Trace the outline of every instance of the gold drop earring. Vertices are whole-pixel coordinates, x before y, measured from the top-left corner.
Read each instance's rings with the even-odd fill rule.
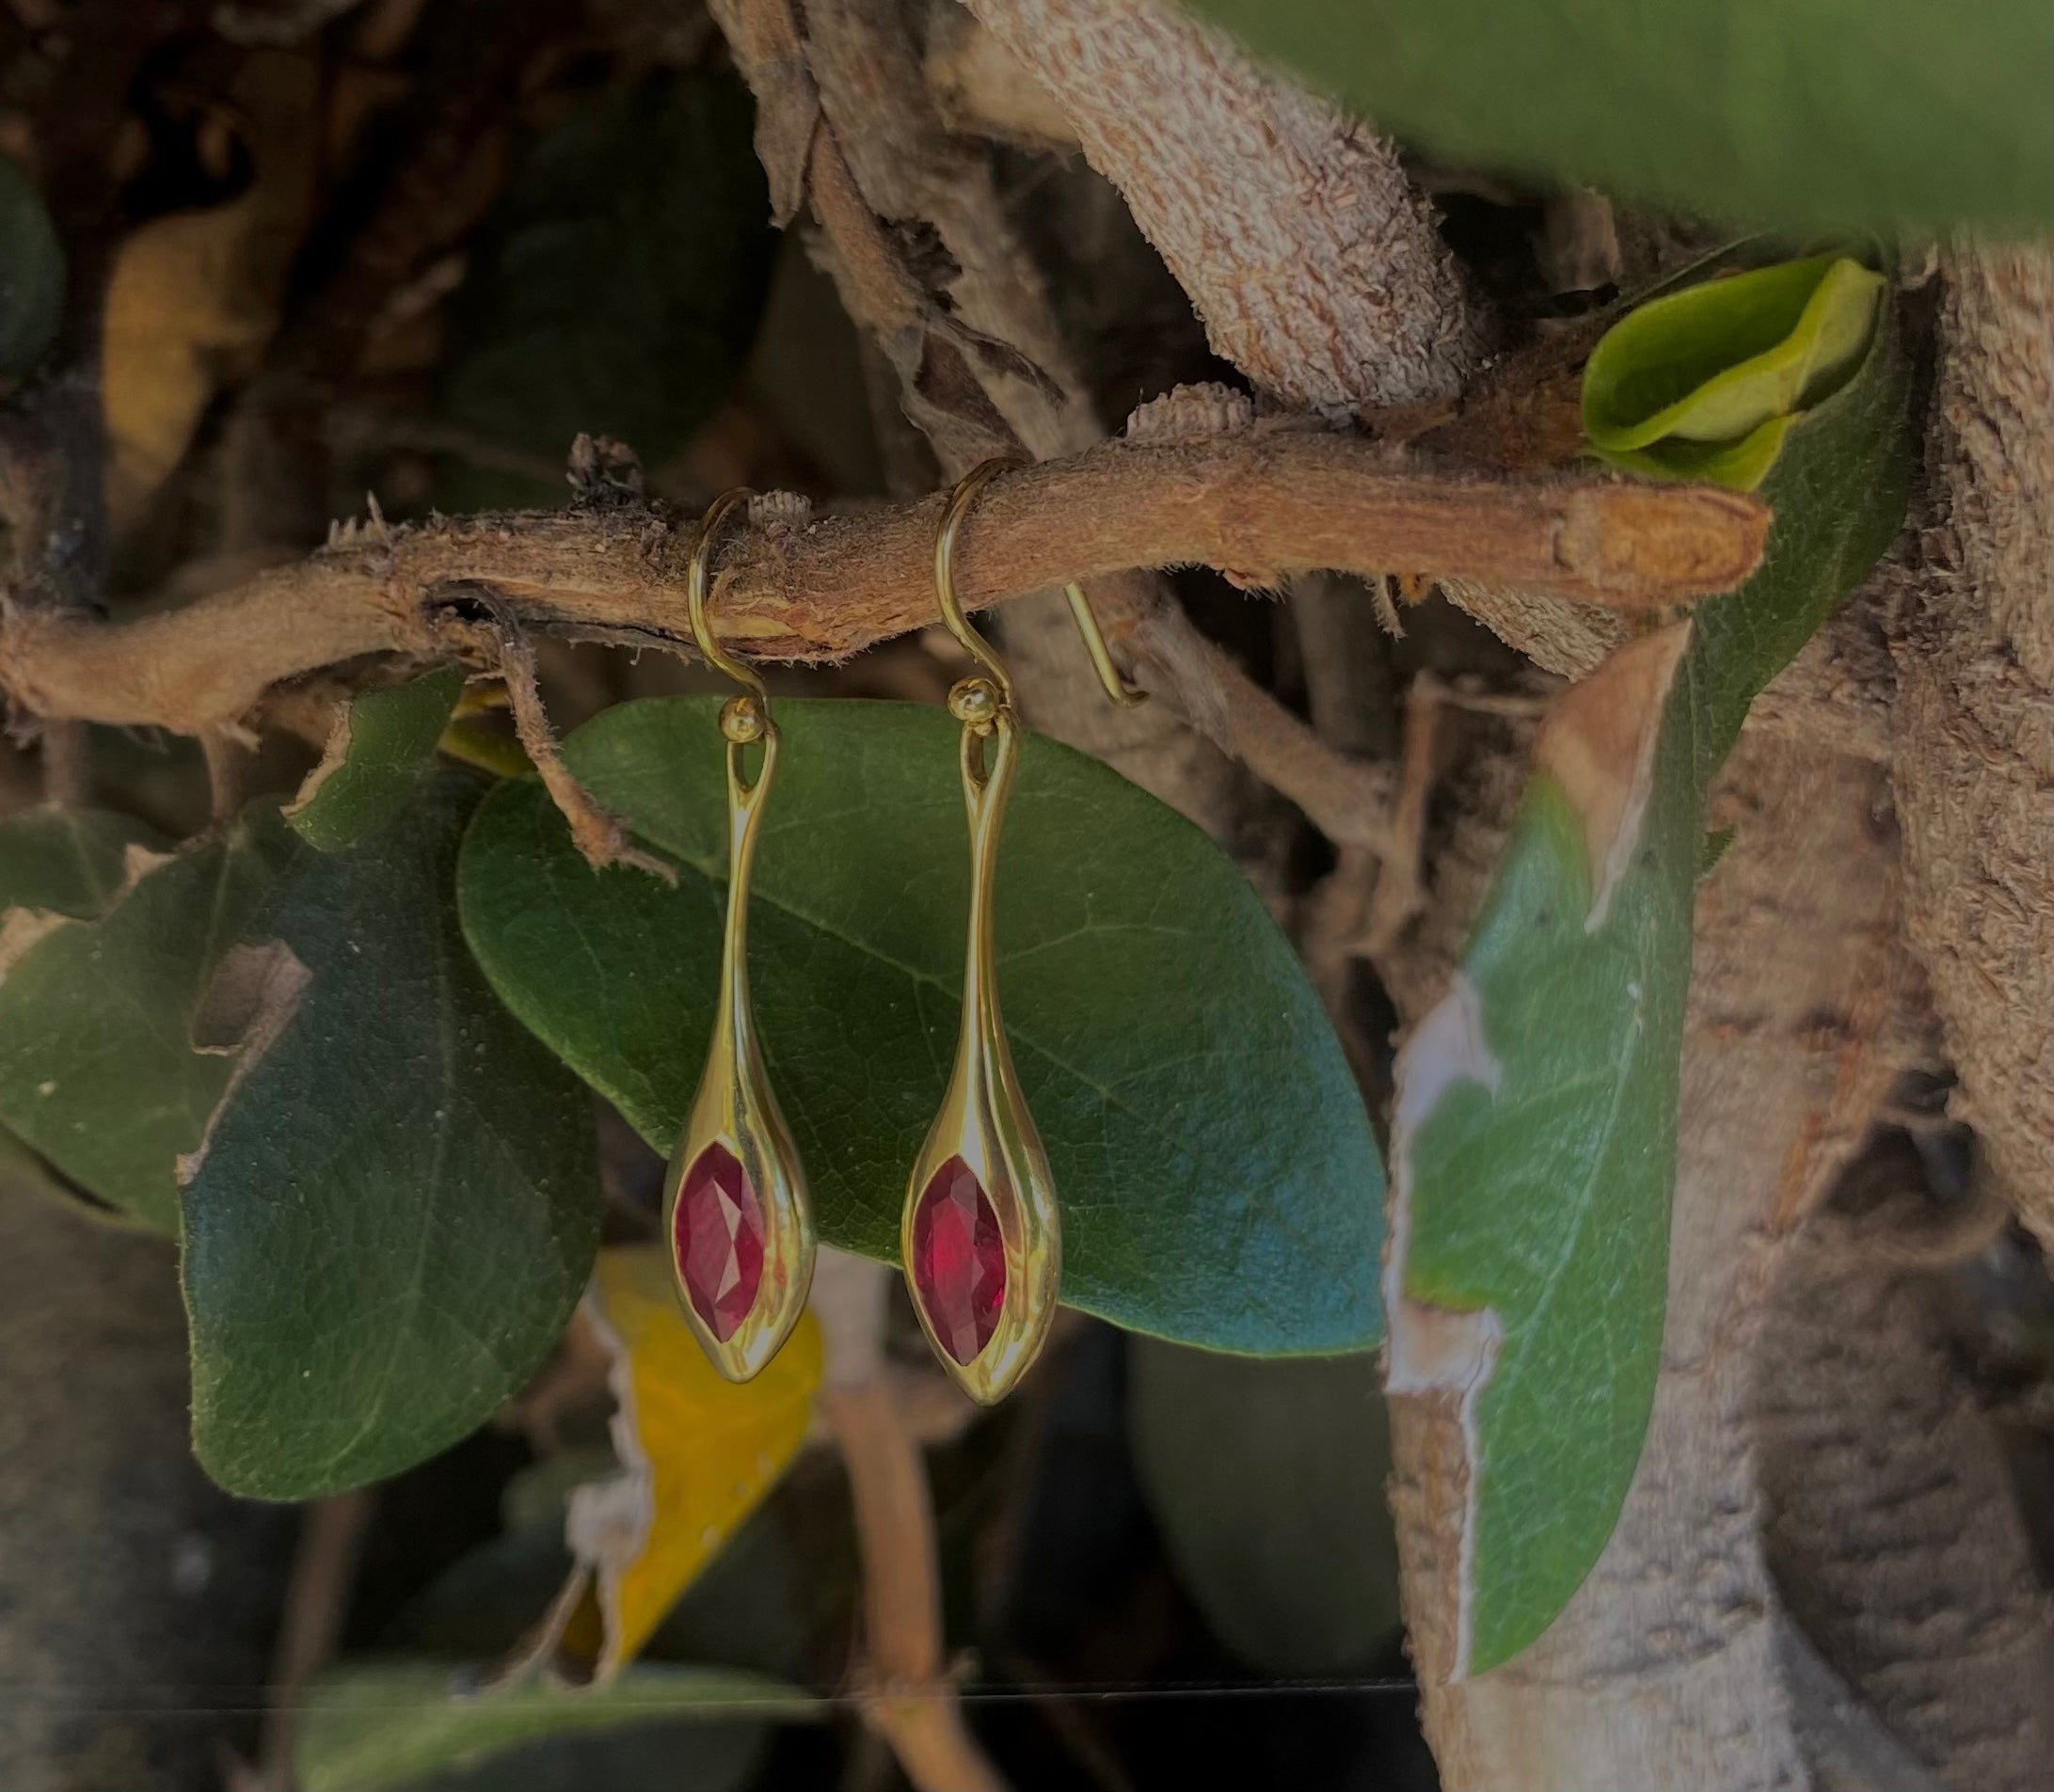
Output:
[[[720,647],[707,620],[708,560],[722,522],[753,494],[739,488],[717,497],[701,523],[687,573],[690,626],[703,658],[745,688],[718,712],[725,751],[729,867],[718,1000],[707,1063],[665,1177],[664,1230],[683,1312],[704,1350],[724,1376],[740,1383],[756,1374],[782,1345],[804,1308],[813,1272],[815,1248],[804,1174],[761,1059],[750,1001],[746,939],[749,882],[760,818],[776,766],[780,738],[760,677]],[[754,782],[746,778],[745,756],[753,745],[762,753]]]
[[[957,533],[982,484],[1011,462],[992,459],[972,469],[951,493],[936,536],[933,564],[938,602],[946,626],[979,669],[952,686],[947,706],[961,724],[960,770],[968,820],[972,871],[961,1029],[953,1070],[940,1111],[913,1166],[901,1218],[901,1253],[919,1321],[944,1367],[977,1401],[994,1403],[1011,1389],[1036,1357],[1052,1322],[1060,1273],[1061,1239],[1056,1197],[1041,1140],[1017,1082],[999,1006],[993,928],[993,909],[1001,826],[1022,744],[1011,680],[986,639],[966,620],[954,592],[953,561]],[[1104,689],[1119,704],[1140,701],[1118,677],[1083,590],[1073,584],[1066,593]]]

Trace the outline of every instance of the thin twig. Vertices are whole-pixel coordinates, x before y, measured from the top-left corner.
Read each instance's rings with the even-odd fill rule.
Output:
[[[1390,471],[1375,445],[1333,434],[1254,430],[1191,444],[1110,445],[994,479],[962,533],[957,585],[970,608],[1133,567],[1206,563],[1257,583],[1324,566],[1373,575],[1393,564],[1418,566],[1641,611],[1733,588],[1759,563],[1768,518],[1759,500],[1719,489],[1602,481],[1499,481]],[[0,631],[0,690],[32,714],[197,732],[245,714],[271,685],[365,653],[451,656],[474,638],[477,609],[499,610],[521,628],[674,645],[688,641],[681,593],[693,531],[664,511],[627,506],[438,519],[412,529],[342,531],[333,547],[180,609],[113,625],[79,615],[19,611]],[[941,497],[798,523],[789,503],[758,512],[771,519],[733,532],[718,570],[713,611],[722,637],[755,658],[830,661],[926,626],[932,616],[931,552]]]
[[[206,729],[199,737],[208,782],[211,821],[215,828],[226,827],[240,812],[244,804],[254,741],[247,731],[233,723]]]
[[[533,644],[516,628],[502,626],[498,639],[498,656],[518,739],[568,826],[579,851],[592,866],[629,865],[645,871],[675,886],[677,873],[673,865],[633,846],[628,826],[594,800],[564,764],[540,697]]]
[[[272,1669],[269,1697],[256,1763],[230,1773],[231,1792],[288,1792],[295,1784],[296,1722],[308,1682],[332,1657],[341,1640],[362,1542],[375,1504],[373,1494],[359,1490],[317,1500],[304,1508],[298,1543],[291,1570]]]
[[[1005,1784],[966,1728],[953,1685],[943,1672],[939,1583],[931,1498],[917,1447],[897,1410],[889,1383],[873,1378],[854,1385],[823,1388],[820,1407],[838,1441],[847,1466],[864,1565],[865,1621],[872,1679],[861,1693],[865,1721],[888,1741],[903,1770],[919,1792],[1004,1792]]]
[[[1425,902],[1424,865],[1428,806],[1437,775],[1441,718],[1446,687],[1424,672],[1414,676],[1407,693],[1396,795],[1391,810],[1391,845],[1369,899],[1361,950],[1374,961],[1389,949]]]
[[[859,1674],[857,1690],[866,1723],[888,1743],[909,1780],[923,1792],[1004,1792],[1004,1783],[984,1757],[964,1723],[954,1684],[944,1669],[940,1579],[931,1495],[918,1445],[906,1419],[884,1349],[890,1274],[878,1264],[830,1248],[820,1253],[811,1303],[823,1333],[825,1373],[817,1411],[843,1451],[862,1558],[868,1666]]]
[[[1380,856],[1389,851],[1391,780],[1383,768],[1337,753],[1219,648],[1201,634],[1175,606],[1165,606],[1143,620],[1137,639],[1142,684],[1172,704],[1202,733],[1293,802],[1335,844],[1361,847]]]
[[[84,723],[65,721],[45,722],[40,734],[40,745],[44,799],[48,803],[65,806],[83,806],[90,799],[91,780],[88,728]]]

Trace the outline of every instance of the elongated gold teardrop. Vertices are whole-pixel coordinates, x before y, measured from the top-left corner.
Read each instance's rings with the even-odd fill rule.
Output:
[[[760,810],[777,758],[778,732],[746,696],[725,706],[731,856],[719,997],[709,1059],[665,1178],[664,1229],[685,1315],[710,1359],[730,1380],[744,1381],[756,1373],[783,1343],[804,1308],[812,1276],[814,1250],[804,1175],[761,1058],[752,1010],[746,959],[748,888]],[[763,760],[753,785],[742,782],[740,755],[751,739],[761,740]]]
[[[687,575],[688,609],[701,655],[745,688],[719,711],[724,750],[729,867],[717,1007],[708,1061],[665,1176],[663,1223],[681,1307],[699,1342],[722,1374],[739,1383],[757,1373],[782,1345],[804,1309],[811,1282],[815,1249],[804,1175],[760,1055],[750,997],[746,933],[750,881],[761,813],[772,782],[781,743],[761,679],[722,649],[708,620],[708,556],[722,520],[750,496],[739,488],[718,497],[703,519]],[[762,755],[753,783],[744,761],[752,747]]]
[[[1057,1202],[1043,1148],[1016,1078],[998,1000],[993,918],[1000,832],[1022,746],[1011,679],[991,644],[969,621],[955,592],[952,570],[957,535],[981,486],[1010,463],[995,459],[972,468],[943,506],[933,549],[936,600],[944,624],[979,669],[949,692],[949,709],[961,725],[960,771],[969,827],[972,880],[961,1029],[952,1073],[940,1111],[912,1168],[901,1221],[901,1251],[919,1320],[945,1370],[977,1400],[995,1403],[1015,1387],[1042,1348],[1053,1321],[1061,1269],[1061,1238]],[[1106,695],[1120,705],[1142,700],[1119,675],[1082,588],[1071,585],[1068,598]]]
[[[1017,1081],[999,1006],[993,937],[993,903],[1000,832],[1021,742],[1011,707],[985,679],[963,680],[951,694],[951,708],[963,722],[962,776],[970,831],[972,882],[961,1032],[951,1077],[938,1115],[912,1168],[901,1224],[901,1250],[919,1319],[945,1370],[979,1403],[996,1402],[1015,1386],[1042,1347],[1053,1319],[1060,1273],[1060,1230],[1055,1194],[1041,1141]]]

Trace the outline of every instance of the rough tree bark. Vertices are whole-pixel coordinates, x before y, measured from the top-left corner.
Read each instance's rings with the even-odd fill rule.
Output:
[[[1790,1622],[1782,1665],[1794,1692],[1823,1669],[1839,1684],[1834,1699],[1799,1698],[1800,1741],[1816,1784],[1825,1787],[1937,1784],[1964,1792],[2044,1786],[2054,1754],[2054,1638],[2003,1452],[1977,1391],[1963,1375],[1948,1308],[1949,1262],[1999,1208],[1980,1201],[1965,1216],[1982,1227],[1938,1223],[1916,1147],[1903,1135],[1868,1158],[1782,1254],[1759,1345],[1754,1432],[1768,1569]]]
[[[1905,836],[1907,929],[1927,969],[1961,1084],[1958,1116],[1978,1127],[1991,1171],[2019,1216],[2054,1248],[2054,956],[2048,936],[2054,900],[2054,585],[2048,571],[2054,557],[2054,261],[2038,246],[1961,251],[1945,260],[1940,363],[1929,454],[1929,503],[1919,564],[1891,624],[1899,690],[1890,759]]]
[[[1216,350],[1284,404],[1346,418],[1362,406],[1424,402],[1459,390],[1482,346],[1482,323],[1435,230],[1429,208],[1402,171],[1394,147],[1325,101],[1263,71],[1230,40],[1163,0],[968,0],[972,12],[1043,81],[1075,130],[1089,160],[1124,193],[1139,225],[1190,294]]]

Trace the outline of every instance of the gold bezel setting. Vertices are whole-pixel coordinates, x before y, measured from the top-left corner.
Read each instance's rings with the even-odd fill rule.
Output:
[[[757,1373],[783,1344],[804,1308],[814,1268],[815,1247],[805,1177],[763,1063],[754,1021],[748,976],[746,927],[750,881],[760,816],[775,769],[781,741],[759,677],[721,650],[707,621],[706,553],[723,518],[750,494],[738,490],[722,494],[705,515],[688,574],[688,602],[693,632],[706,660],[743,684],[746,691],[723,706],[729,864],[718,999],[708,1061],[664,1177],[663,1229],[676,1291],[688,1324],[710,1360],[729,1381],[744,1382]],[[761,1264],[748,1309],[724,1339],[699,1309],[688,1278],[677,1229],[679,1198],[696,1163],[715,1145],[724,1148],[739,1165],[761,1226]],[[754,781],[748,778],[744,755],[755,745],[762,754]]]
[[[993,916],[1000,833],[1022,744],[1011,683],[998,658],[963,612],[953,583],[953,557],[959,531],[984,482],[1015,462],[993,458],[976,467],[959,483],[946,502],[933,547],[936,598],[946,626],[979,668],[950,689],[948,709],[961,724],[960,770],[969,829],[972,874],[962,1021],[955,1062],[941,1109],[913,1166],[901,1216],[900,1247],[916,1311],[943,1369],[979,1403],[995,1403],[1015,1387],[1040,1351],[1053,1321],[1060,1276],[1061,1238],[1057,1198],[1042,1143],[1017,1080],[998,1001]],[[967,1364],[960,1359],[937,1328],[916,1248],[923,1202],[937,1173],[959,1157],[976,1179],[998,1229],[1004,1280],[991,1330]],[[1143,696],[1120,678],[1083,589],[1072,583],[1065,592],[1101,685],[1113,702],[1132,705]],[[948,1291],[959,1301],[975,1300],[982,1266],[974,1236],[957,1246],[967,1259],[951,1266],[964,1283]]]
[[[1042,1144],[1015,1075],[998,1001],[992,916],[1000,829],[1018,757],[1019,733],[1002,685],[1000,701],[988,722],[964,722],[961,772],[970,828],[972,881],[962,1023],[953,1070],[942,1107],[912,1168],[901,1221],[900,1243],[916,1311],[941,1365],[974,1399],[990,1404],[1011,1391],[1037,1356],[1054,1317],[1060,1273],[1060,1229],[1055,1193]],[[1005,1273],[1003,1294],[992,1334],[970,1362],[961,1363],[938,1333],[916,1269],[916,1230],[920,1204],[934,1176],[959,1156],[977,1178],[999,1229]],[[986,770],[986,739],[996,749]],[[963,680],[957,692],[982,681]]]

